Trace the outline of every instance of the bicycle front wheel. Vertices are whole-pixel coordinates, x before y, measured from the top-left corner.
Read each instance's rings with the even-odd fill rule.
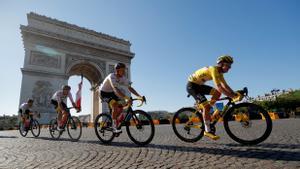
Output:
[[[190,108],[183,108],[179,110],[174,114],[172,122],[172,126],[173,130],[177,137],[183,141],[188,142],[195,142],[199,140],[203,137],[204,133],[204,124],[202,115],[197,111],[193,108],[189,107]]]
[[[21,120],[19,123],[19,131],[21,135],[21,136],[26,137],[27,133],[28,133],[28,129],[26,129],[24,124]]]
[[[34,137],[38,137],[40,134],[40,126],[37,120],[32,120],[31,123],[31,132]]]
[[[70,118],[69,119],[67,123],[67,129],[69,137],[74,141],[78,141],[80,138],[82,134],[82,126],[80,121],[78,117],[73,116]]]
[[[267,139],[270,134],[272,130],[272,121],[267,111],[260,106],[252,103],[241,103],[236,105],[229,109],[224,118],[224,126],[225,130],[230,137],[237,142],[246,145],[254,145],[259,143]]]
[[[114,135],[112,127],[112,119],[110,115],[105,113],[102,113],[97,115],[95,120],[94,123],[94,127],[96,135],[100,141],[106,144],[110,143],[114,138]]]
[[[49,130],[51,137],[55,139],[59,139],[61,135],[61,133],[58,129],[58,124],[56,119],[52,119],[50,122],[49,126]]]
[[[152,119],[150,115],[145,112],[141,110],[136,110],[132,112],[131,117],[128,124],[127,122],[126,125],[126,130],[129,137],[135,144],[143,146],[149,144],[152,140],[154,136],[155,130],[154,124]]]

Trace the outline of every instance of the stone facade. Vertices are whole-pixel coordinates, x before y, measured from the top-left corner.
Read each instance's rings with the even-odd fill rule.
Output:
[[[101,109],[98,87],[105,77],[112,71],[111,66],[118,62],[124,62],[128,67],[128,76],[130,79],[130,69],[131,59],[135,56],[130,50],[131,43],[127,41],[101,33],[44,16],[33,13],[27,14],[28,26],[21,25],[20,27],[25,51],[24,65],[21,69],[22,73],[22,81],[20,97],[20,104],[28,98],[32,98],[35,100],[34,104],[35,110],[41,113],[41,117],[39,121],[43,124],[47,124],[50,120],[56,116],[55,110],[50,104],[50,99],[54,92],[59,89],[62,85],[67,84],[70,76],[75,75],[82,75],[90,81],[92,87],[91,94],[93,98],[91,114],[91,122]]]

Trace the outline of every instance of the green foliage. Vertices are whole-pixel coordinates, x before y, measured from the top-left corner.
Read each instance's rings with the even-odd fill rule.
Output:
[[[300,107],[300,90],[298,90],[285,94],[283,94],[277,97],[277,99],[273,101],[256,101],[254,102],[260,105],[264,108],[269,111],[271,111],[286,110],[284,111],[294,110],[298,107]]]
[[[0,116],[0,130],[8,130],[15,129],[16,126],[18,122],[18,116],[7,116],[3,115],[5,116]]]
[[[173,117],[173,113],[172,113],[165,111],[160,110],[158,111],[150,111],[148,112],[151,116],[153,120],[170,119]]]
[[[277,98],[277,101],[279,105],[277,106],[282,107],[286,109],[297,109],[295,108],[300,107],[300,91],[293,91],[295,92],[290,92],[292,93],[282,95]]]

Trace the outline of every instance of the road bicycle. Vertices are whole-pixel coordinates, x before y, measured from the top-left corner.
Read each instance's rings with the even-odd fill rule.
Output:
[[[272,129],[272,121],[268,113],[265,109],[258,105],[250,102],[234,103],[232,99],[228,97],[218,99],[221,100],[227,100],[227,103],[219,113],[219,118],[215,118],[211,123],[211,130],[214,134],[216,131],[216,125],[218,121],[222,121],[226,132],[233,140],[241,144],[246,145],[255,145],[260,143],[267,139],[271,133]],[[177,137],[186,142],[195,142],[199,140],[203,137],[205,128],[204,127],[204,123],[201,110],[199,113],[196,108],[192,107],[185,107],[187,108],[182,108],[175,113],[172,122],[172,127]],[[244,89],[239,91],[246,99],[249,99],[248,94],[248,89],[245,87]]]
[[[40,127],[39,122],[34,118],[39,117],[39,114],[35,112],[29,112],[29,125],[27,128],[25,125],[25,121],[24,121],[25,119],[20,121],[19,124],[19,131],[21,135],[21,136],[26,137],[26,134],[27,136],[29,129],[34,137],[38,137],[40,134]]]
[[[66,127],[69,136],[73,141],[77,141],[80,139],[82,132],[82,125],[78,117],[74,116],[71,116],[70,109],[74,108],[75,107],[70,107],[65,109],[68,114],[67,117],[67,122],[63,125],[62,130],[59,130],[57,119],[52,119],[50,122],[49,126],[49,130],[51,137],[58,140],[65,130]]]
[[[144,96],[143,98],[139,98],[131,99],[133,101],[123,105],[122,105],[124,110],[126,110],[125,114],[125,118],[120,122],[119,126],[117,126],[117,129],[121,129],[121,127],[125,125],[126,127],[126,131],[130,139],[136,144],[141,146],[149,144],[152,140],[154,136],[155,130],[154,124],[152,119],[151,116],[144,111],[142,110],[133,110],[132,107],[132,102],[135,101],[140,100],[141,104],[137,106],[140,107],[144,102],[145,104],[146,100]],[[112,142],[113,138],[119,136],[119,133],[114,133],[113,130],[112,125],[113,123],[111,113],[111,108],[109,113],[102,113],[100,114],[95,118],[94,125],[95,132],[100,141],[107,144],[108,143]]]

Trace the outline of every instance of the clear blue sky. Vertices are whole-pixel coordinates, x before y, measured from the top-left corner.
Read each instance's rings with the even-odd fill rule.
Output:
[[[251,96],[262,95],[274,88],[285,89],[291,88],[298,89],[300,82],[299,74],[300,70],[300,0],[254,0],[250,1],[238,0],[219,1],[215,0],[191,0],[187,1],[171,0],[158,1],[129,0],[67,1],[58,0],[44,1],[32,0],[28,1],[2,0],[0,4],[0,37],[1,59],[0,66],[1,88],[1,106],[0,115],[7,114],[16,114],[18,106],[22,76],[20,69],[23,65],[24,51],[19,27],[20,24],[27,25],[26,14],[32,11],[36,13],[100,32],[128,40],[132,43],[131,51],[136,54],[131,66],[133,87],[148,98],[148,104],[142,108],[148,110],[163,110],[174,111],[183,106],[187,106],[193,103],[192,98],[186,98],[186,92],[185,87],[188,75],[197,69],[209,65],[214,65],[217,57],[222,54],[231,54],[236,61],[229,73],[225,75],[227,82],[236,90],[245,86],[249,88]],[[89,112],[91,102],[88,89],[90,85],[85,81],[83,93],[83,115]],[[70,83],[75,89],[80,78],[71,76]]]

